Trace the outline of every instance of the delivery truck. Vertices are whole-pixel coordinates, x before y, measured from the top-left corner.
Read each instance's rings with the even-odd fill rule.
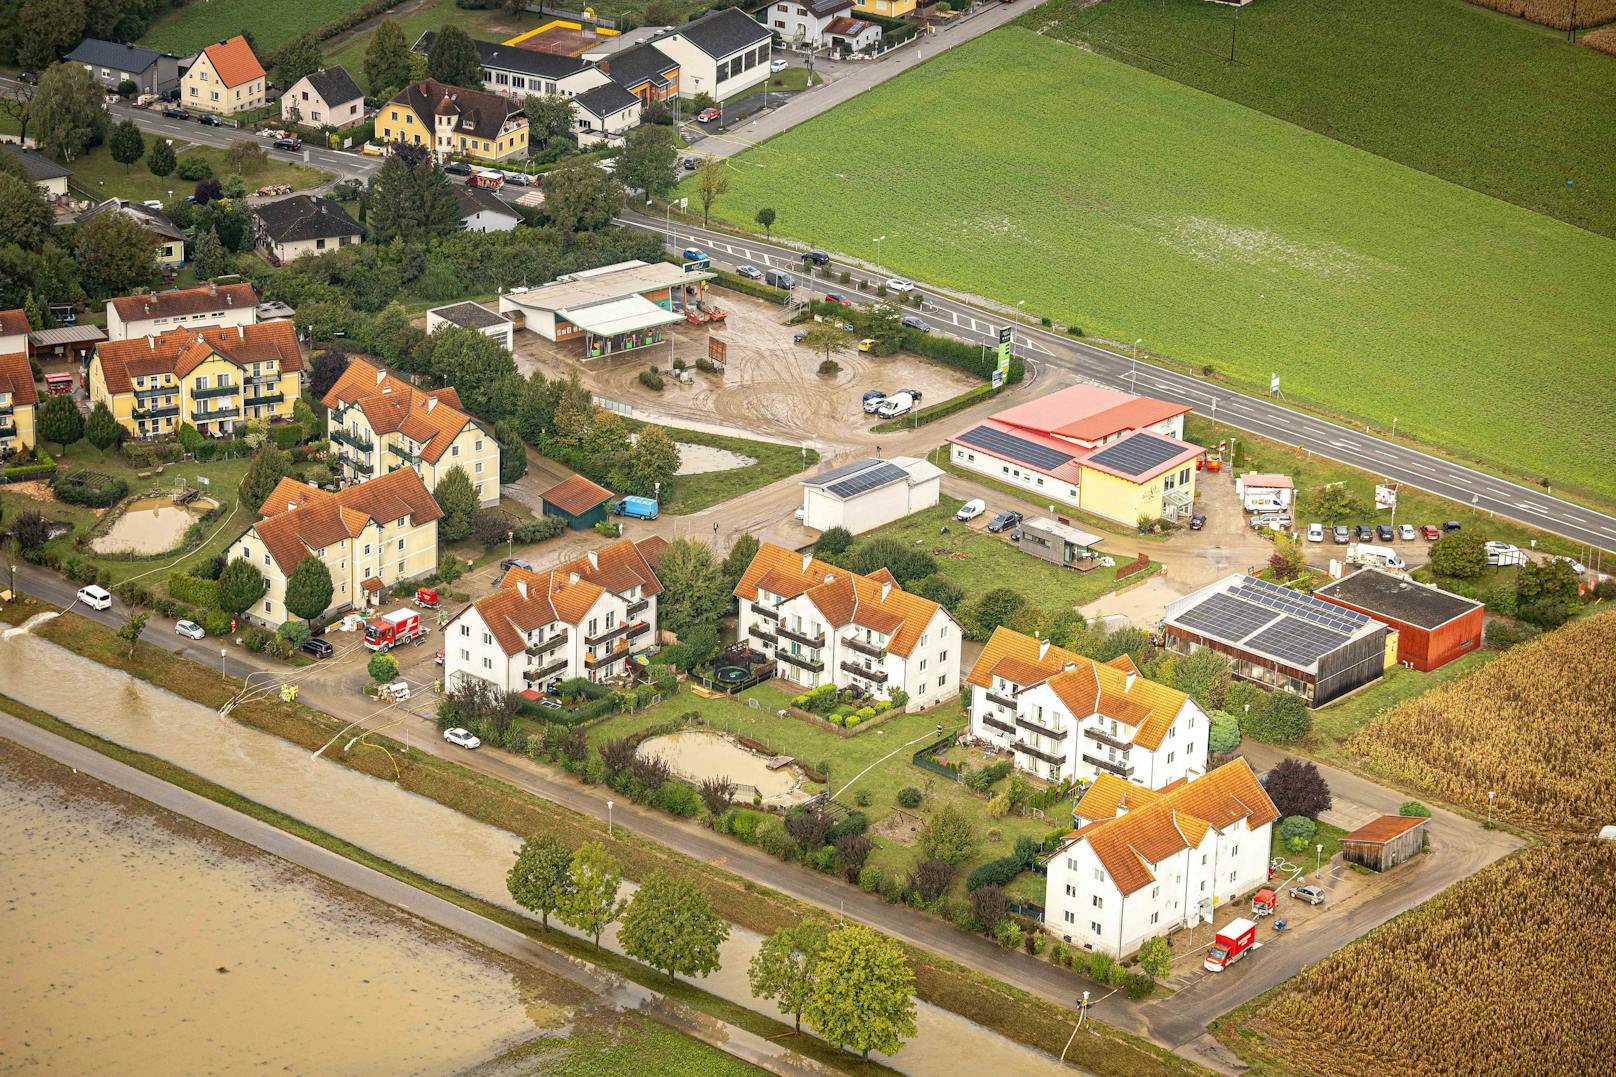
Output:
[[[1213,972],[1221,972],[1254,948],[1257,926],[1254,921],[1244,918],[1237,918],[1218,930],[1204,960],[1204,968]]]
[[[384,653],[403,644],[424,642],[427,632],[421,627],[419,612],[407,609],[398,609],[366,623],[364,643],[368,649]]]
[[[640,496],[625,496],[617,504],[615,511],[616,515],[637,519],[653,520],[658,518],[659,510],[658,502],[654,499]]]
[[[1404,560],[1392,547],[1360,543],[1349,544],[1347,556],[1347,563],[1384,569],[1405,570],[1407,566]]]

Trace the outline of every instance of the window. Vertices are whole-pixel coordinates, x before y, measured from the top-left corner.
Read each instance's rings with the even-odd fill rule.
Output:
[[[1151,913],[1149,922],[1153,925],[1157,924],[1159,921],[1159,911]]]
[[[460,651],[460,658],[464,661],[469,661],[469,650],[462,648]]]
[[[1174,761],[1175,753],[1173,752],[1169,752],[1166,758],[1166,762],[1170,764]]]
[[[270,600],[266,600],[264,604],[264,609],[266,613],[271,612],[272,608],[272,603]]]
[[[940,628],[939,634],[941,638],[948,638],[949,627],[945,622]]]
[[[1229,881],[1232,883],[1236,882],[1237,872],[1231,870],[1229,877]]]
[[[1091,921],[1090,926],[1091,932],[1096,935],[1102,934],[1102,927],[1100,923]]]
[[[919,670],[924,673],[927,668],[927,659],[922,658],[920,662]]]
[[[1071,897],[1076,897],[1076,889],[1075,885],[1069,883],[1065,885],[1066,896]]]
[[[1103,908],[1104,906],[1102,897],[1098,895],[1092,895],[1092,905],[1096,908]]]
[[[1105,874],[1103,868],[1094,868],[1094,877],[1096,881],[1105,882]]]
[[[1236,843],[1236,845],[1232,846],[1230,852],[1232,856],[1237,856],[1239,852],[1239,847]]]
[[[487,631],[482,634],[482,641],[484,645],[491,645],[493,641],[490,634]]]
[[[401,537],[397,541],[397,549],[401,551],[405,549],[405,539]]]
[[[1078,866],[1076,860],[1073,858],[1068,858],[1066,864],[1067,869],[1073,871],[1077,870]]]
[[[938,677],[937,686],[942,689],[946,683],[946,675]]]
[[[928,685],[923,681],[918,684],[919,694],[922,695],[926,694]]]
[[[270,555],[266,552],[263,557],[263,561],[266,566],[270,564],[271,560]]]
[[[1075,923],[1075,917],[1074,913],[1068,910],[1063,913],[1064,918],[1066,923]]]
[[[463,637],[469,637],[471,633],[470,626],[466,624],[461,624],[461,632]]]
[[[492,669],[492,662],[491,658],[485,656],[483,659],[483,664],[485,669]]]

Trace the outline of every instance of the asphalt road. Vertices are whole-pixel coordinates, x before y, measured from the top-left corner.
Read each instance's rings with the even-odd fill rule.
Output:
[[[1616,517],[1415,449],[1295,410],[1273,400],[1256,397],[1117,354],[955,298],[927,284],[915,282],[926,302],[921,315],[933,326],[964,339],[996,345],[999,327],[1014,323],[1017,352],[1028,361],[1030,378],[1044,368],[1066,370],[1097,384],[1190,405],[1200,413],[1237,428],[1359,468],[1391,481],[1402,483],[1559,535],[1579,544],[1616,553]],[[629,211],[620,218],[624,224],[667,236],[667,246],[675,251],[693,245],[729,267],[745,263],[803,273],[800,249],[683,224]],[[862,282],[866,298],[872,298],[877,285],[895,275],[836,257],[829,266],[815,270],[810,288],[818,295],[828,290],[857,293]],[[844,269],[851,273],[854,284],[841,285],[837,277]]]
[[[765,1038],[693,1010],[658,993],[540,945],[523,934],[273,826],[164,781],[7,714],[0,714],[0,737],[275,856],[566,981],[625,1010],[638,1011],[754,1065],[782,1074],[823,1074],[831,1071]]]

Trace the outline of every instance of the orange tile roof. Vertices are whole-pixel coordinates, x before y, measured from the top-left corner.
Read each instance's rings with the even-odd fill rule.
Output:
[[[583,621],[603,593],[624,594],[637,585],[644,597],[659,594],[662,588],[652,563],[667,546],[666,540],[654,537],[636,542],[625,539],[594,552],[594,560],[586,555],[541,572],[511,567],[500,580],[495,593],[473,604],[506,654],[511,656],[526,647],[525,633],[559,620],[575,626]]]
[[[20,309],[0,310],[0,335],[18,335],[30,333],[31,328],[24,310]]]
[[[178,317],[231,309],[256,308],[260,299],[251,283],[220,285],[211,284],[112,299],[109,303],[124,322],[164,317]]]
[[[291,320],[278,320],[239,327],[177,328],[155,336],[99,343],[94,351],[95,360],[100,362],[108,391],[114,394],[132,392],[132,377],[166,374],[182,377],[213,354],[239,365],[274,360],[285,373],[303,370],[301,350]]]
[[[220,80],[227,87],[235,87],[265,76],[265,71],[245,37],[238,35],[225,41],[208,46],[204,50]]]
[[[1044,674],[1035,681],[1029,680],[1027,684],[1039,683],[1064,669],[1066,665],[1077,663],[1081,659],[1076,654],[1005,627],[996,628],[975,663],[967,680],[972,685],[986,688],[991,686],[995,668],[1001,660],[1008,657],[1037,668]],[[1023,675],[1031,676],[1029,672],[1022,670]]]
[[[1075,816],[1086,819],[1111,819],[1117,816],[1119,808],[1131,809],[1141,807],[1160,799],[1161,794],[1108,773],[1100,773],[1074,807]]]
[[[660,538],[650,538],[637,542],[624,539],[595,551],[593,561],[588,554],[557,566],[555,571],[563,575],[575,573],[582,579],[596,584],[617,594],[625,594],[637,585],[646,596],[661,594],[662,587],[647,553],[648,549],[658,556],[668,543]]]
[[[1342,842],[1358,842],[1378,844],[1387,842],[1427,822],[1426,817],[1411,817],[1384,815],[1340,838]]]
[[[771,593],[787,597],[794,597],[844,571],[828,563],[771,543],[763,543],[744,572],[733,593],[739,598],[755,601],[760,587]]]
[[[1090,385],[1075,385],[1042,396],[994,414],[995,421],[1035,432],[1093,442],[1123,431],[1139,429],[1191,411],[1190,407]]]
[[[834,629],[856,624],[888,636],[887,650],[901,657],[909,656],[940,607],[937,603],[901,589],[885,569],[873,576],[862,576],[771,543],[764,543],[749,564],[734,592],[739,598],[755,601],[759,588],[788,599],[803,594],[823,615]]]
[[[370,520],[383,524],[407,517],[417,526],[440,519],[443,514],[415,470],[404,468],[331,494],[305,485],[302,491],[288,488],[292,480],[282,479],[260,510],[268,514],[253,527],[282,573],[288,576],[309,553],[355,537]]]
[[[454,387],[447,387],[430,391],[421,390],[383,368],[360,359],[352,359],[338,380],[321,400],[327,408],[337,411],[356,405],[377,434],[401,433],[421,446],[420,457],[430,463],[437,463],[463,430],[475,421],[464,411]]]
[[[0,392],[11,394],[13,405],[33,405],[37,403],[37,391],[28,357],[21,353],[0,355]]]
[[[612,492],[581,475],[574,475],[541,494],[541,499],[546,506],[555,508],[571,516],[578,516],[609,500],[614,496]]]

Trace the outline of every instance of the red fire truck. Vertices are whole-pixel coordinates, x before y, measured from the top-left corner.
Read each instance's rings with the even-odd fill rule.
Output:
[[[1253,921],[1239,917],[1217,931],[1213,945],[1208,950],[1203,966],[1209,971],[1221,972],[1245,955],[1254,946],[1257,926]]]
[[[407,643],[419,644],[425,641],[428,632],[421,626],[418,612],[405,609],[398,609],[366,623],[364,643],[369,650],[384,652]]]

